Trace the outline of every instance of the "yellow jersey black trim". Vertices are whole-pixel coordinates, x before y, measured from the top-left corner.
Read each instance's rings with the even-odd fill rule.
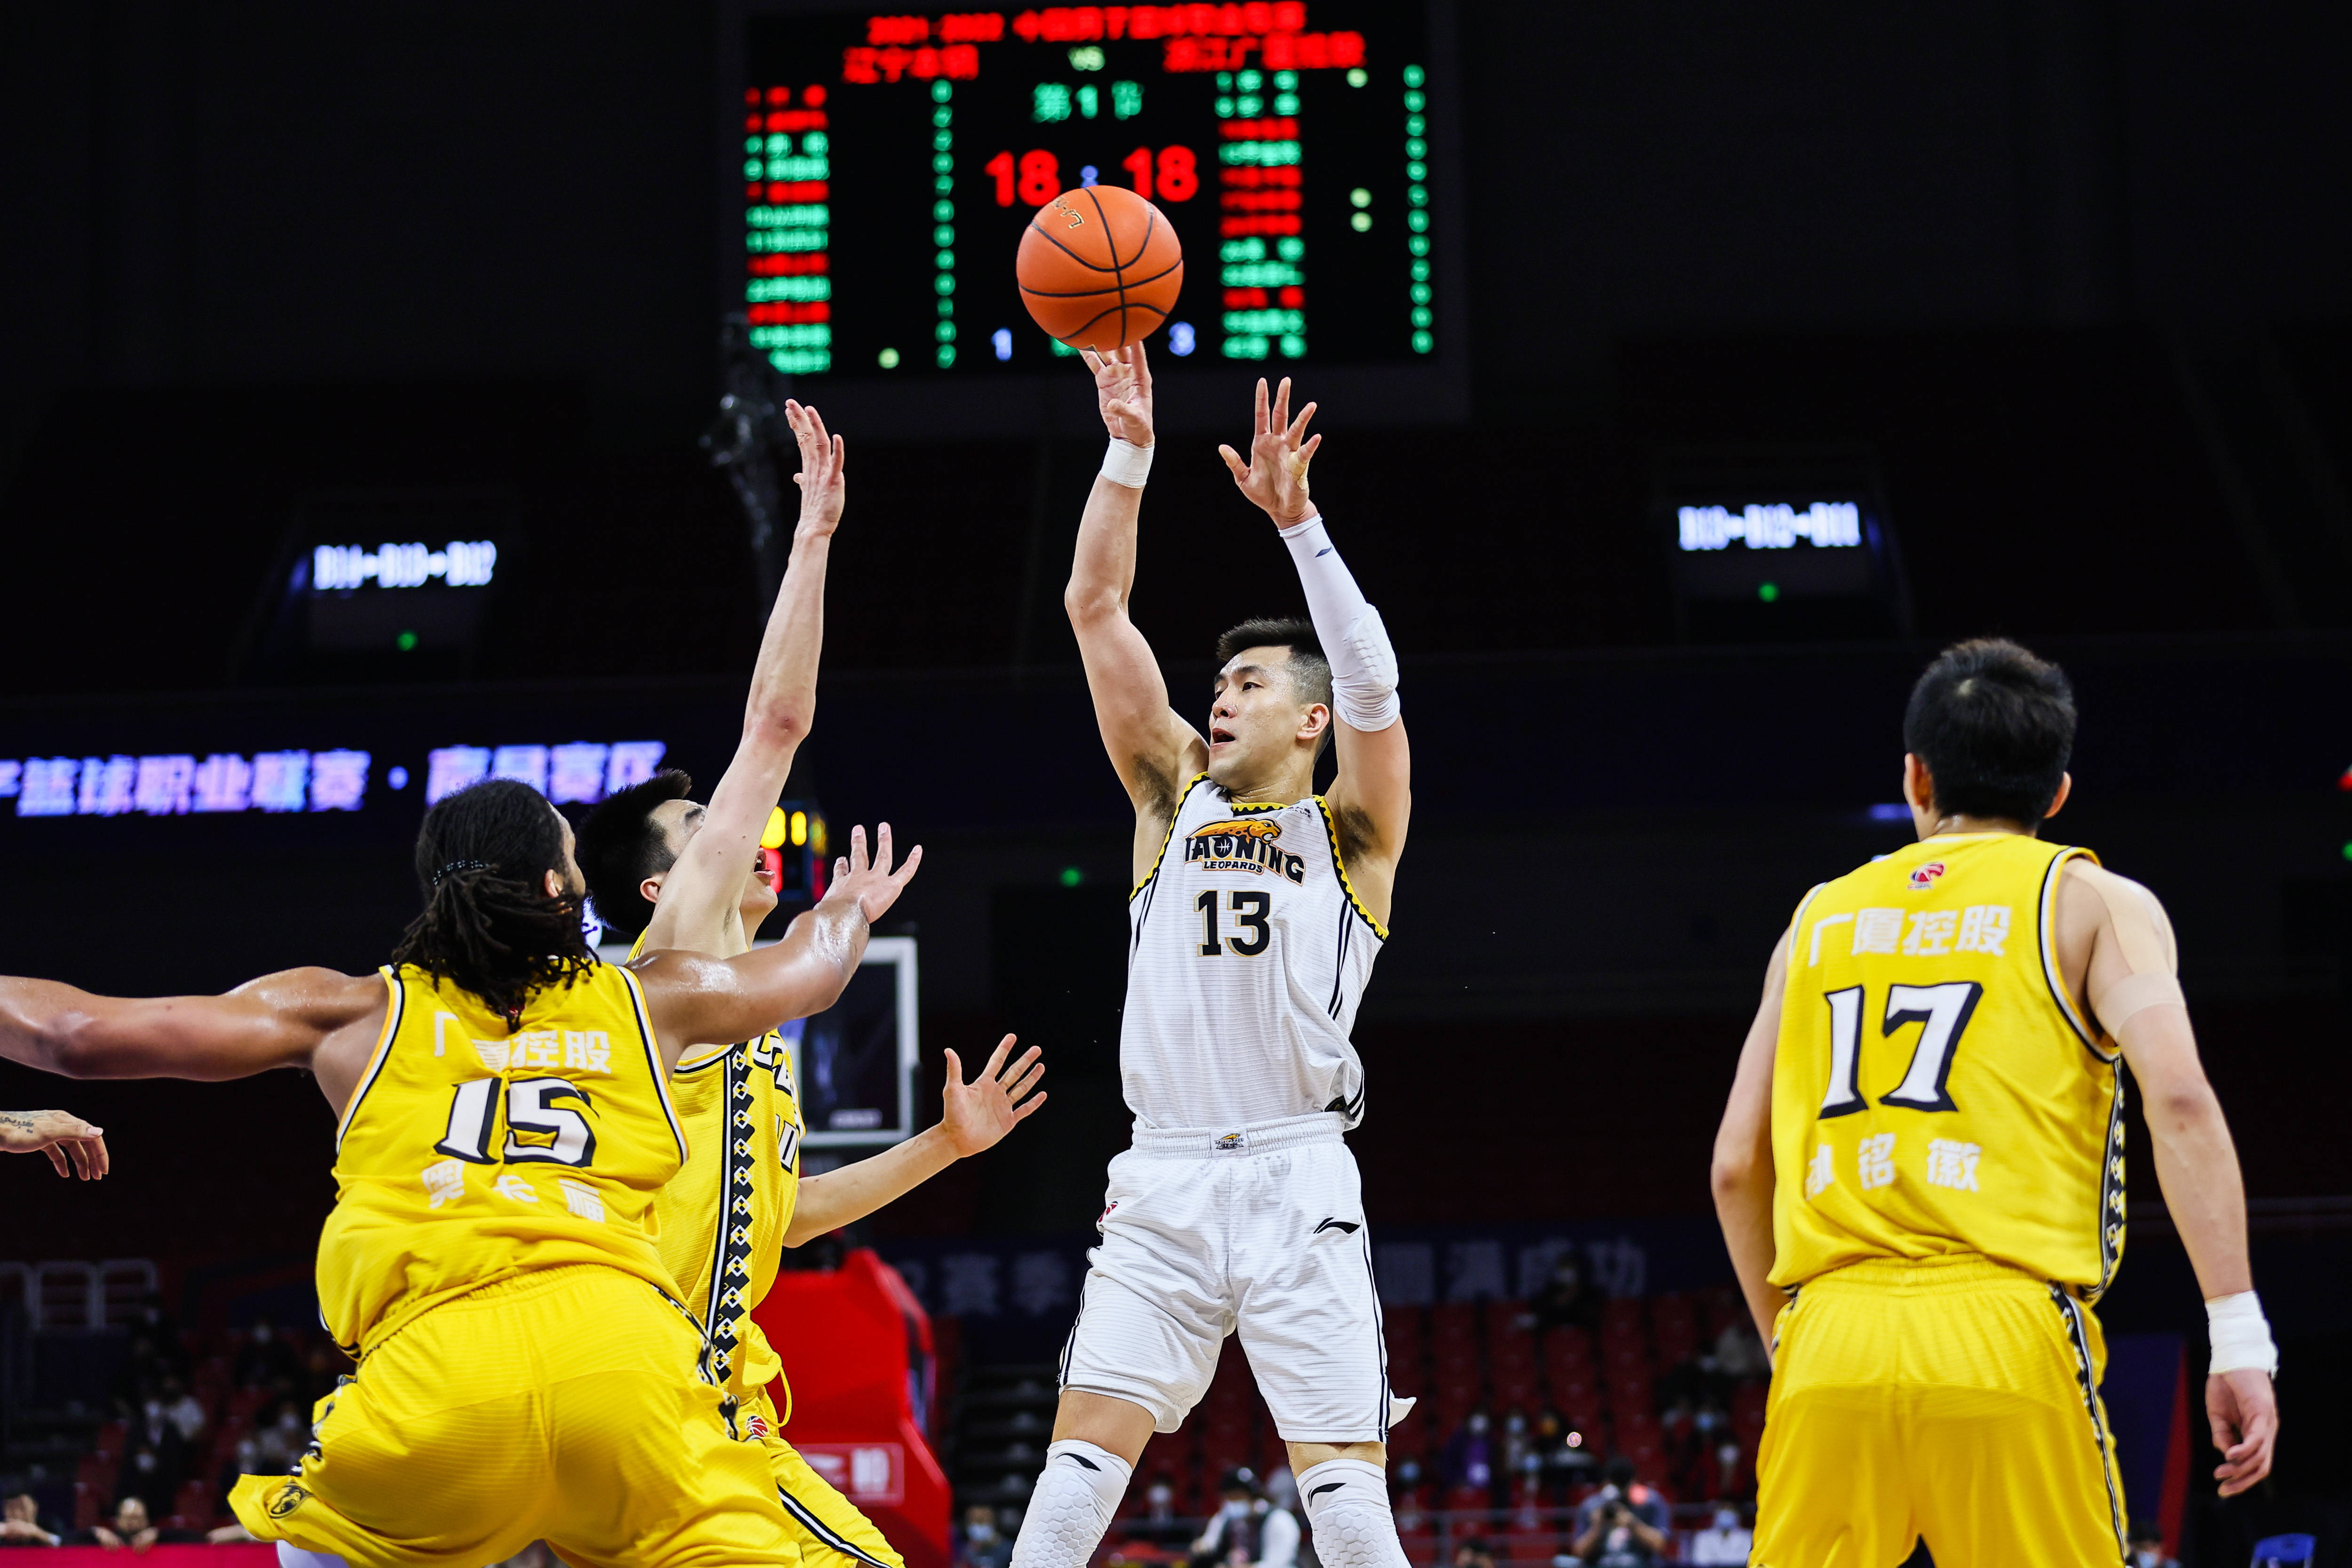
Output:
[[[2097,1285],[2082,1292],[2082,1300],[2095,1303],[2111,1285],[2118,1268],[2126,1219],[2126,1202],[2124,1157],[2126,1092],[2122,1073],[2111,1059],[2106,1067],[2110,1080],[2110,1113],[2102,1160],[2100,1213],[2098,1216],[2101,1273]]]
[[[336,1129],[335,1146],[338,1150],[361,1103],[377,1080],[388,1060],[390,1048],[404,1015],[405,990],[392,965],[382,965],[378,972],[386,983],[389,994],[385,1019],[377,1046],[360,1085],[344,1109]]]
[[[1172,841],[1174,828],[1191,792],[1210,775],[1205,771],[1192,775],[1172,803],[1163,840],[1150,870],[1130,891],[1129,901],[1147,889],[1156,878],[1164,859],[1167,848]]]
[[[2095,1391],[2088,1335],[2082,1319],[2082,1309],[2061,1284],[2049,1284],[2053,1302],[2063,1320],[2066,1334],[2076,1361],[2075,1376],[2091,1424],[2094,1441],[2100,1456],[2118,1563],[2131,1562],[2121,1498],[2114,1470],[2111,1443]]]
[[[2038,903],[2038,937],[2046,983],[2059,1012],[2088,1051],[2104,1062],[2113,1063],[2116,1053],[2100,1050],[2095,1026],[2082,1012],[2065,986],[2055,942],[2055,914],[2062,868],[2074,858],[2084,858],[2097,866],[2097,857],[2087,849],[2077,847],[2062,849],[2047,866]]]
[[[1324,795],[1317,795],[1309,797],[1318,811],[1326,826],[1328,845],[1339,883],[1350,906],[1378,937],[1385,942],[1389,931],[1370,914],[1353,888],[1346,868],[1334,816]]]
[[[714,1229],[711,1273],[708,1294],[704,1352],[710,1382],[725,1388],[739,1348],[738,1320],[742,1310],[751,1248],[755,1180],[752,1169],[752,1139],[756,1131],[751,1112],[750,1048],[744,1045],[731,1047],[721,1059],[726,1063],[722,1100],[719,1204]],[[726,1414],[733,1426],[732,1400]]]
[[[688,1144],[667,1090],[668,1071],[662,1065],[655,1033],[651,1025],[641,989],[634,974],[625,966],[615,966],[629,992],[652,1079],[665,1117],[673,1134],[681,1164],[689,1157]]]

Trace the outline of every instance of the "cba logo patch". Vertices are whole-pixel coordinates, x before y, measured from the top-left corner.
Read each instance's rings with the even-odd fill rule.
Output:
[[[1213,869],[1273,870],[1297,884],[1303,882],[1304,864],[1302,857],[1279,850],[1276,842],[1283,832],[1279,823],[1260,819],[1236,819],[1210,823],[1188,834],[1184,857],[1187,862],[1199,861]]]
[[[1947,869],[1945,863],[1934,860],[1916,868],[1909,875],[1909,886],[1914,890],[1926,890],[1931,889]]]
[[[745,1421],[746,1429],[751,1436],[755,1439],[765,1439],[770,1434],[771,1428],[766,1417],[758,1412],[752,1412],[748,1415]]]
[[[270,1519],[282,1519],[289,1516],[307,1501],[310,1494],[299,1483],[288,1483],[268,1503],[267,1512]]]

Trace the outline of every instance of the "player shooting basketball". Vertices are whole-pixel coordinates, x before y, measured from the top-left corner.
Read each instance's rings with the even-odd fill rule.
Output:
[[[1313,621],[1246,620],[1223,636],[1204,736],[1172,708],[1155,655],[1128,616],[1140,502],[1154,443],[1150,370],[1140,345],[1088,359],[1111,444],[1082,518],[1066,598],[1107,749],[1136,809],[1129,977],[1120,1046],[1134,1144],[1112,1163],[1101,1236],[1061,1369],[1062,1394],[1048,1456],[1015,1544],[1014,1568],[1083,1568],[1101,1539],[1151,1432],[1174,1430],[1210,1384],[1225,1335],[1237,1331],[1287,1448],[1320,1559],[1331,1568],[1402,1568],[1383,1471],[1388,1426],[1410,1402],[1391,1400],[1357,1168],[1341,1135],[1364,1114],[1363,1068],[1348,1036],[1384,930],[1410,811],[1409,755],[1388,634],[1339,556],[1308,491],[1311,404],[1292,419],[1286,379],[1271,401],[1261,380],[1248,459],[1220,448],[1241,492],[1267,514],[1297,566]],[[1339,775],[1327,797],[1313,793],[1315,761],[1336,740]]]

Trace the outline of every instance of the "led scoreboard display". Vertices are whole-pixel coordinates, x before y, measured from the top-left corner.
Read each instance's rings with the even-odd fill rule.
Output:
[[[1201,364],[1412,363],[1438,350],[1433,278],[1445,264],[1432,217],[1427,5],[1416,0],[1279,0],[1275,3],[1114,5],[892,15],[754,15],[747,19],[741,135],[743,288],[753,344],[785,374],[950,377],[1043,370],[1073,353],[1034,325],[1013,285],[1014,251],[1034,209],[1072,186],[1123,184],[1153,201],[1175,226],[1186,256],[1185,289],[1152,352]]]

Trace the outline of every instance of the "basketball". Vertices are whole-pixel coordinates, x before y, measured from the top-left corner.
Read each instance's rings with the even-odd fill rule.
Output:
[[[1108,352],[1139,341],[1159,327],[1173,310],[1183,280],[1181,243],[1167,217],[1149,200],[1124,186],[1099,185],[1069,190],[1037,210],[1023,235],[1015,267],[1024,303],[1043,330],[1069,346]]]

